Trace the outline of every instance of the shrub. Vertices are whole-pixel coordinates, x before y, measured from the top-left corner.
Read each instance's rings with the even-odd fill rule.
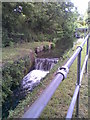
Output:
[[[49,49],[49,45],[45,45],[44,47],[44,51],[48,50]]]
[[[56,43],[58,39],[59,38],[55,38],[54,37],[53,42],[55,45]]]
[[[51,48],[55,48],[55,44],[53,43],[51,43]]]
[[[9,44],[9,46],[14,47],[14,42],[10,41]]]
[[[15,98],[14,94],[15,94],[14,92],[20,88],[20,84],[24,76],[29,72],[31,67],[33,66],[33,62],[32,62],[30,57],[28,56],[24,56],[24,57],[19,59],[15,61],[6,63],[2,68],[2,99],[3,109],[1,110],[3,110],[2,114],[3,112],[3,117],[4,117],[9,113],[7,112],[14,107],[11,106],[13,105],[15,108],[16,102],[14,106],[12,103],[14,103],[12,102],[16,100],[16,98]],[[19,90],[18,93],[19,95]],[[12,99],[13,96],[14,98]],[[14,99],[15,99],[15,100],[12,100]],[[8,107],[7,105],[8,103]]]

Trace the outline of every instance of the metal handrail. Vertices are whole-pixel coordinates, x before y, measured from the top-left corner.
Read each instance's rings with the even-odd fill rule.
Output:
[[[77,66],[78,66],[77,71],[77,81],[75,91],[70,105],[67,113],[66,120],[67,118],[71,119],[72,117],[73,112],[75,104],[76,102],[76,117],[80,116],[79,115],[79,91],[81,84],[82,79],[84,70],[85,70],[85,66],[86,68],[86,73],[87,71],[87,64],[88,56],[88,52],[89,38],[90,34],[88,34],[85,39],[81,45],[82,46],[78,46],[82,48],[86,42],[87,40],[87,43],[86,56],[82,67],[82,71],[81,68],[81,51],[79,52]]]
[[[88,57],[88,55],[87,55],[84,62],[80,76],[80,82],[78,86],[76,83],[76,86],[74,94],[70,105],[68,110],[66,118],[72,118],[72,116],[74,108],[77,98],[80,87],[81,86],[82,76],[85,69],[86,64]],[[76,115],[77,115],[77,114],[76,113]]]
[[[69,108],[66,118],[71,118],[72,116],[73,111],[75,103],[76,103],[76,99],[77,100],[77,104],[76,111],[78,117],[78,111],[79,107],[78,109],[79,103],[79,89],[81,84],[81,80],[85,66],[87,67],[86,64],[87,64],[88,54],[88,42],[87,43],[87,51],[86,55],[87,55],[84,62],[82,69],[82,72],[81,69],[81,55],[80,55],[84,45],[86,41],[88,41],[89,38],[89,33],[85,38],[81,45],[77,47],[76,51],[74,53],[71,57],[66,63],[65,65],[58,69],[57,73],[55,77],[52,81],[40,96],[31,106],[25,113],[22,117],[23,118],[38,118],[48,103],[56,90],[62,81],[66,78],[69,71],[70,66],[72,65],[77,56],[78,56],[78,69],[79,73],[77,77],[77,83],[74,94],[72,100],[72,101]]]

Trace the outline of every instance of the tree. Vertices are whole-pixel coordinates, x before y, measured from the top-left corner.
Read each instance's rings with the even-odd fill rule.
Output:
[[[72,40],[72,35],[76,26],[75,22],[77,18],[78,14],[77,14],[76,10],[72,10],[75,8],[72,2],[58,2],[56,3],[2,3],[3,7],[2,6],[3,11],[2,15],[3,21],[2,20],[3,36],[3,42],[4,46],[6,46],[10,44],[10,42],[15,42],[15,43],[21,40],[22,37],[23,41],[33,41],[38,40],[42,37],[39,36],[43,34],[43,36],[42,40],[50,40],[50,38],[53,42],[53,39],[60,40],[64,39],[65,38],[71,38]]]

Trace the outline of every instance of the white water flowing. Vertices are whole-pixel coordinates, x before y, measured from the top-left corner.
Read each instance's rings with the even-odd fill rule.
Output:
[[[50,71],[57,62],[58,62],[58,58],[51,58],[53,59],[45,58],[38,58],[36,59],[35,60],[35,69],[38,70]]]
[[[31,72],[26,75],[23,79],[23,80],[22,84],[24,89],[32,90],[35,86],[37,86],[40,82],[49,72],[49,71],[33,70]]]
[[[43,78],[45,78],[45,77],[53,67],[58,61],[58,58],[56,58],[51,59],[45,58],[41,59],[43,58],[37,58],[35,61],[35,70],[33,70],[26,75],[23,79],[22,82],[22,86],[23,90],[30,91],[36,86],[38,85]]]

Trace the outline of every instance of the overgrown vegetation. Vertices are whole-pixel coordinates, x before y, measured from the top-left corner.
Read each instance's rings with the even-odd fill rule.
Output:
[[[49,42],[35,42],[33,43],[24,43],[20,45],[16,45],[15,48],[9,47],[3,48],[3,58],[2,75],[2,81],[3,79],[2,86],[2,94],[3,102],[2,100],[3,106],[3,110],[2,108],[3,112],[3,117],[7,116],[8,114],[9,109],[14,109],[17,105],[19,101],[25,97],[25,95],[21,95],[23,94],[19,93],[20,91],[20,84],[24,76],[32,69],[33,69],[34,65],[34,60],[36,56],[35,52],[34,51],[36,47],[41,45],[46,47],[47,46],[49,46]],[[17,96],[15,95],[15,91],[18,91]],[[52,45],[54,45],[53,43]]]
[[[3,2],[2,5],[2,30],[3,28],[2,35],[2,44],[4,47],[9,46],[11,46],[18,42],[22,43],[23,42],[46,41],[54,41],[54,42],[58,41],[62,41],[69,47],[73,42],[73,37],[75,30],[76,26],[76,22],[78,14],[76,10],[73,11],[75,8],[72,2],[66,2],[48,3],[26,3],[27,2],[21,3],[8,3]]]
[[[61,65],[65,63],[63,62],[67,61],[65,60],[70,57],[72,53],[71,54],[71,50],[68,51],[64,54],[62,59],[56,64],[50,72],[50,75],[49,73],[43,81],[41,81],[41,83],[35,88],[34,88],[33,92],[28,93],[28,94],[25,98],[24,100],[21,100],[17,107],[13,110],[11,110],[10,109],[9,114],[8,118],[20,118],[23,114],[28,108],[30,105],[31,107],[31,105],[39,96],[48,85],[52,80],[55,75],[55,73],[59,66],[63,66]]]
[[[34,53],[35,48],[42,46],[50,45],[49,44],[49,42],[42,41],[44,42],[38,42],[24,43],[15,45],[12,47],[8,46],[10,47],[4,47],[2,50],[2,63],[4,64],[10,61],[11,62],[16,60],[20,58],[21,57],[25,57],[23,56],[29,55],[30,57],[30,51],[32,51]]]
[[[73,95],[75,88],[77,77],[77,59],[76,59],[69,71],[69,73],[67,77],[61,84],[56,91],[54,95],[50,101],[48,105],[43,112],[41,116],[41,118],[63,118],[65,117],[71,101],[71,99]],[[28,94],[24,100],[20,101],[20,102],[16,108],[14,110],[10,110],[9,113],[9,117],[7,118],[20,118],[29,107],[39,96],[52,80],[55,76],[55,74],[58,68],[59,67],[65,64],[68,58],[70,58],[73,53],[76,49],[77,48],[77,44],[76,44],[73,49],[71,49],[64,54],[62,59],[56,64],[47,76],[40,84],[40,85],[36,87],[33,91]],[[83,79],[82,82],[82,86],[80,96],[80,118],[84,117],[86,118],[88,114],[87,109],[88,111],[88,100],[87,95],[88,85],[87,78],[85,78],[86,80]],[[85,51],[86,47],[84,47],[84,52],[82,54],[82,60],[84,60],[85,55]],[[75,111],[74,109],[74,113],[73,117],[75,117]],[[86,93],[86,97],[87,98],[83,97]]]
[[[31,67],[33,67],[33,63],[34,64],[31,60],[30,56],[25,56],[22,58],[18,59],[18,60],[13,62],[9,62],[5,64],[4,65],[2,68],[2,80],[3,78],[2,87],[2,100],[3,110],[2,108],[3,114],[2,113],[3,117],[5,113],[6,115],[5,110],[7,113],[7,111],[13,107],[12,103],[13,104],[15,104],[13,98],[13,96],[15,100],[16,99],[15,92],[14,92],[17,88],[18,93],[16,94],[19,94],[19,92],[18,88],[20,88],[20,85],[21,81],[25,75],[29,72]]]
[[[15,3],[3,2],[2,5],[2,35],[3,57],[2,55],[4,66],[3,64],[2,71],[2,87],[3,107],[3,114],[4,118],[5,116],[4,112],[10,110],[9,117],[13,117],[17,116],[20,117],[24,111],[24,107],[28,105],[30,101],[30,104],[37,98],[39,94],[45,87],[46,86],[43,86],[43,82],[33,91],[33,95],[32,93],[29,94],[25,100],[21,101],[17,108],[15,110],[16,104],[13,108],[12,106],[13,102],[12,96],[14,96],[14,90],[19,88],[21,80],[27,73],[31,67],[32,66],[30,53],[30,48],[33,52],[37,46],[41,46],[43,44],[45,45],[44,50],[48,50],[49,48],[48,43],[49,43],[53,42],[51,46],[51,49],[55,47],[56,43],[62,46],[62,43],[64,46],[63,51],[72,47],[74,39],[74,35],[75,29],[77,26],[76,22],[78,15],[77,11],[74,6],[73,3],[69,2],[65,2],[61,3],[62,2],[52,3],[29,3],[25,2]],[[48,80],[50,77],[50,81],[52,77],[52,73],[54,73],[60,63],[51,71],[51,73],[47,78],[44,85],[49,85],[48,84]],[[67,56],[68,53],[68,57],[70,52],[69,53],[66,52],[66,53],[63,57],[63,61]],[[9,105],[11,104],[10,108],[8,108],[8,104]]]

